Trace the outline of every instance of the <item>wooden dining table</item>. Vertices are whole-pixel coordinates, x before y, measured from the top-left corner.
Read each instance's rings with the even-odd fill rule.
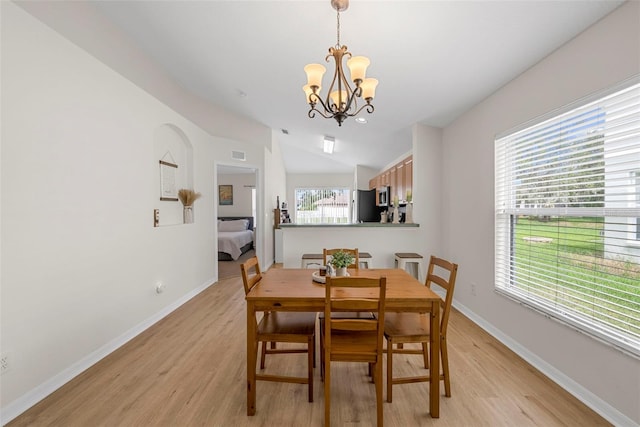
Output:
[[[312,273],[318,270],[304,269],[271,269],[264,274],[259,283],[246,295],[247,307],[247,416],[256,415],[256,367],[258,344],[255,317],[257,312],[274,311],[323,312],[325,303],[325,289],[323,284],[312,281]],[[440,333],[439,329],[440,317],[440,297],[429,288],[402,269],[350,269],[349,274],[353,276],[374,277],[386,277],[386,312],[417,312],[430,313],[431,326],[430,343],[430,360],[429,409],[431,417],[439,419],[439,395]]]

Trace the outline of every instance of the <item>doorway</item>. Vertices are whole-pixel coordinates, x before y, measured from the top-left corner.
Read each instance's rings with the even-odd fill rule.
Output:
[[[216,178],[215,197],[216,203],[215,208],[218,224],[215,229],[218,242],[218,280],[233,277],[240,276],[240,264],[258,253],[261,239],[258,232],[261,219],[259,215],[260,192],[258,188],[258,168],[217,164],[216,169]],[[229,227],[219,225],[221,220],[238,222],[246,219],[251,233],[238,232],[236,236],[235,228],[231,226],[232,232],[228,232]],[[238,240],[251,238],[251,245],[246,240]]]

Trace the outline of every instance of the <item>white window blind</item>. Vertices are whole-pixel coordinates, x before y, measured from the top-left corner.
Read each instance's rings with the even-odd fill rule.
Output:
[[[606,95],[601,95],[571,106],[526,128],[498,138],[495,144],[495,285],[497,290],[551,316],[640,356],[640,184],[640,79],[635,78]]]
[[[296,205],[295,218],[295,223],[300,224],[337,224],[349,222],[350,202],[350,190],[347,188],[299,188],[295,190]]]

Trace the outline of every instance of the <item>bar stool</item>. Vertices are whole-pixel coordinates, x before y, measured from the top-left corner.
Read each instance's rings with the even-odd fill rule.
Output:
[[[318,254],[313,254],[307,253],[302,255],[301,264],[301,268],[308,268],[308,266],[312,265],[318,267],[322,265],[323,261],[323,255],[322,253]]]
[[[396,267],[402,269],[406,270],[408,264],[416,264],[417,275],[413,275],[420,281],[422,281],[423,263],[423,256],[419,254],[415,253],[395,253],[395,263]]]
[[[361,265],[364,264],[364,268],[368,269],[373,267],[372,266],[372,257],[370,253],[366,252],[359,252],[359,261]]]

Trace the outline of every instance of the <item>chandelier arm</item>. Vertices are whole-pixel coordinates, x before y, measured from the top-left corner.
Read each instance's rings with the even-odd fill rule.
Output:
[[[308,115],[309,118],[313,118],[315,117],[315,113],[317,113],[323,117],[327,119],[333,117],[333,115],[326,115],[321,111],[317,109],[314,107],[313,107],[309,110]]]
[[[344,112],[350,116],[356,115],[358,112],[362,110],[362,108],[360,108],[357,112],[352,114],[348,113],[349,111],[353,109],[354,110],[358,109],[357,100],[356,98],[361,96],[362,91],[361,87],[357,86],[355,90],[353,90],[353,92],[348,93],[348,101],[345,107]]]
[[[329,113],[333,112],[328,108],[329,104],[328,106],[329,99],[327,97],[327,103],[326,103],[318,96],[314,94],[313,94],[309,97],[314,96],[321,105],[325,112]],[[328,116],[324,114],[319,110],[315,108],[315,102],[312,106],[312,110],[314,110],[321,114],[323,117],[328,118],[332,117],[332,114]]]
[[[311,94],[308,98],[315,97],[318,103],[319,102],[322,107],[322,108],[328,115],[327,115],[320,110],[316,108],[316,102],[312,103],[310,102],[311,109],[310,109],[308,114],[310,118],[314,118],[316,116],[315,115],[314,111],[321,115],[322,117],[327,118],[331,118],[333,117],[333,113],[327,107],[327,106],[319,96],[315,94]]]
[[[346,114],[350,117],[352,117],[358,115],[362,110],[366,108],[367,112],[370,114],[374,112],[374,106],[371,104],[366,104],[361,107],[356,112],[351,114]]]

